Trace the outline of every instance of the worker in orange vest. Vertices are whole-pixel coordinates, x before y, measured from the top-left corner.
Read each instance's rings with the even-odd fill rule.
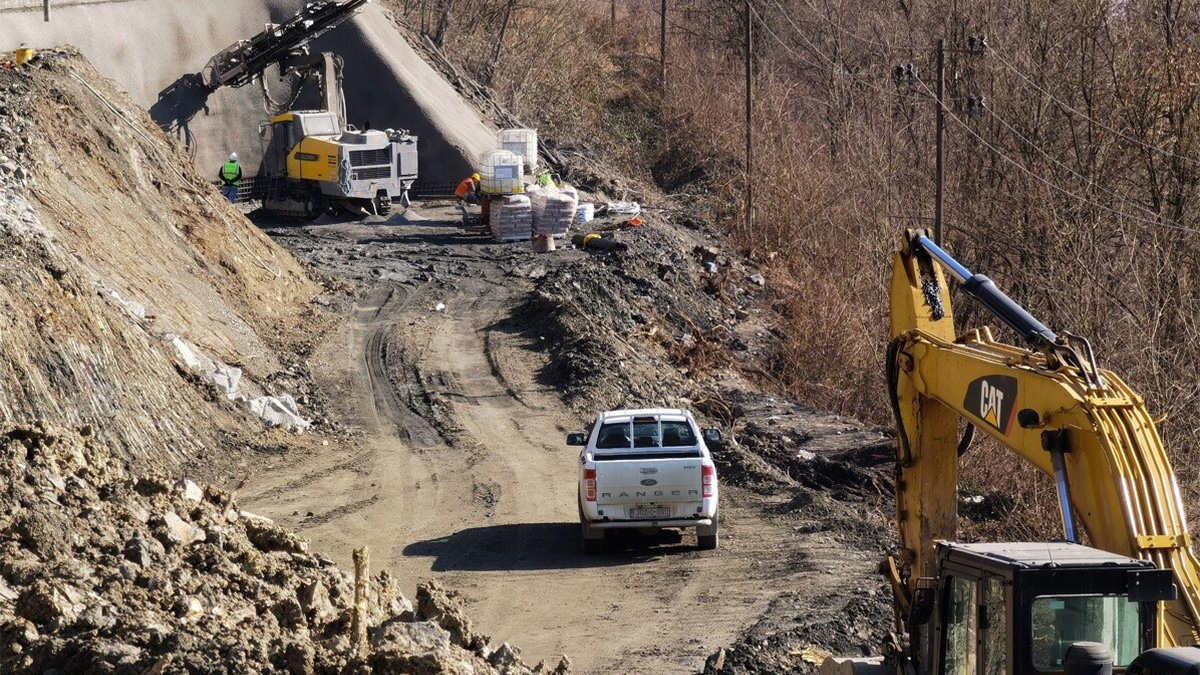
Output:
[[[463,202],[471,204],[478,203],[480,195],[480,185],[481,177],[479,173],[473,173],[462,181],[456,189],[455,194]]]
[[[488,228],[488,220],[490,213],[490,196],[481,192],[481,175],[477,172],[472,174],[462,181],[456,189],[455,194],[461,201],[467,204],[474,204],[478,203],[481,207],[481,216],[485,230]]]

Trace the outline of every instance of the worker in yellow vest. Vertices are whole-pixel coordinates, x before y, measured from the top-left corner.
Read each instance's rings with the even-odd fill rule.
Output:
[[[230,155],[228,162],[223,165],[219,173],[220,185],[222,193],[231,203],[236,203],[240,182],[242,178],[242,171],[238,162],[238,154],[235,152]]]

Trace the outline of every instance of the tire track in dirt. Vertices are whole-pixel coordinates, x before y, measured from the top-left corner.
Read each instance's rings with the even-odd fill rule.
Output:
[[[280,486],[257,493],[271,499],[249,505],[269,515],[311,511],[320,515],[294,523],[316,546],[345,562],[354,546],[369,544],[375,566],[392,570],[407,588],[434,576],[462,592],[478,631],[519,646],[529,662],[569,654],[577,673],[695,673],[709,653],[732,642],[765,611],[780,589],[801,587],[811,570],[795,561],[796,532],[766,514],[764,498],[731,488],[722,491],[723,539],[719,552],[696,552],[694,534],[667,532],[653,538],[622,532],[610,552],[595,557],[581,554],[576,509],[577,451],[562,444],[564,431],[583,426],[538,376],[548,359],[540,344],[502,327],[528,292],[521,282],[504,278],[503,264],[490,246],[464,243],[437,253],[471,266],[452,281],[396,290],[375,286],[355,311],[347,331],[315,355],[312,369],[348,390],[345,415],[362,429],[369,473],[334,469],[345,449],[301,461],[286,475],[263,479]],[[405,226],[407,239],[444,237],[449,224],[432,221]]]

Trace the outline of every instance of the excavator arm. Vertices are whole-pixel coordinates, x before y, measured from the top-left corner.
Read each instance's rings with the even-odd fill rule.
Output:
[[[984,432],[1055,480],[1067,540],[1080,540],[1075,517],[1095,548],[1154,562],[1158,567],[1173,570],[1179,599],[1160,605],[1157,630],[1160,646],[1200,644],[1200,567],[1192,552],[1180,491],[1159,435],[1142,398],[1113,373],[1097,368],[1087,341],[1068,334],[1056,335],[996,288],[988,278],[970,272],[919,232],[909,232],[895,256],[891,292],[891,338],[887,360],[888,383],[897,425],[896,499],[900,550],[886,565],[896,591],[898,613],[910,633],[909,654],[920,663],[929,663],[930,638],[914,618],[932,598],[919,589],[929,588],[936,573],[935,542],[956,540],[959,456],[966,446],[958,437],[959,419]],[[1027,349],[997,342],[986,327],[955,337],[947,274],[956,278],[962,291],[975,298],[1028,343]]]

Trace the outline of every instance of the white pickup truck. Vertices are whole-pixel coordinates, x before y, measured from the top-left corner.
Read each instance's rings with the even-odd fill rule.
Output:
[[[611,410],[600,414],[589,432],[568,434],[567,445],[581,446],[578,501],[584,553],[595,553],[601,551],[607,530],[624,527],[653,533],[663,528],[696,528],[698,547],[704,550],[716,549],[718,545],[718,483],[714,464],[705,441],[720,441],[720,432],[715,429],[700,430],[690,412],[680,409]]]

